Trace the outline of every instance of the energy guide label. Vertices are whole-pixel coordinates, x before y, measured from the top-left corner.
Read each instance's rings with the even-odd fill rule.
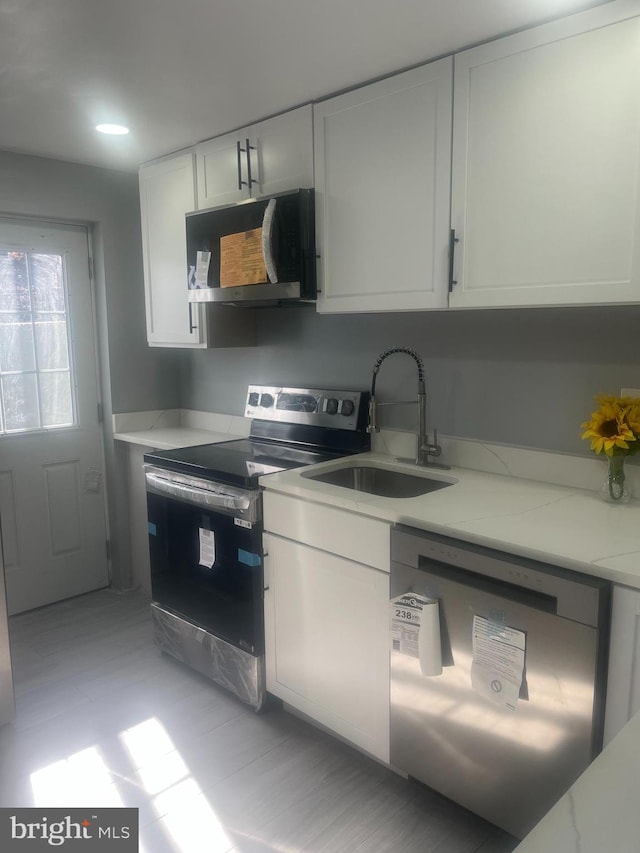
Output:
[[[406,593],[391,600],[391,632],[392,650],[397,651],[404,655],[419,658],[419,634],[423,607],[430,600],[420,595],[415,593]]]

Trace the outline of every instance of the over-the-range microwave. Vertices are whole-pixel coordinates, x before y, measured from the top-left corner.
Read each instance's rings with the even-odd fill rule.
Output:
[[[289,303],[316,299],[316,262],[314,189],[299,189],[259,199],[252,199],[232,205],[186,214],[188,280],[188,298],[190,302],[218,302],[250,306]]]

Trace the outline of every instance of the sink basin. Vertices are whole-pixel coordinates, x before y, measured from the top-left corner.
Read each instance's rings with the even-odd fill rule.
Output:
[[[395,498],[403,498],[414,497],[444,488],[453,484],[448,482],[430,478],[416,476],[403,472],[363,465],[353,465],[315,474],[301,474],[309,479],[379,496]]]

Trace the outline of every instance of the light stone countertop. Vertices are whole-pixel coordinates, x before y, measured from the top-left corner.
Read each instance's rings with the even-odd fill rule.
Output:
[[[217,432],[180,427],[170,428],[171,427],[118,433],[114,434],[114,439],[126,442],[164,450],[174,449],[212,443],[218,443],[242,437],[240,436]]]
[[[414,498],[390,499],[357,492],[308,479],[308,474],[341,466],[344,460],[267,475],[260,480],[266,488],[393,523],[397,522],[600,577],[640,590],[640,499],[622,505],[604,502],[598,490],[606,471],[605,460],[567,456],[507,446],[443,438],[444,458],[453,463],[450,470],[426,469],[394,461],[396,455],[410,455],[415,436],[385,431],[374,439],[376,451],[351,458],[417,474],[456,482],[452,487]],[[250,432],[250,418],[185,410],[154,411],[113,415],[114,439],[160,449],[171,449],[243,438]],[[632,466],[628,472],[634,495],[640,494],[640,467]]]
[[[159,410],[153,411],[117,414],[113,415],[113,431],[115,440],[163,450],[167,450],[212,443],[217,443],[242,438],[248,435],[251,422],[249,418],[188,410]]]
[[[626,504],[611,504],[604,501],[599,492],[457,467],[445,471],[434,468],[427,470],[395,461],[387,454],[373,452],[350,457],[349,464],[358,461],[452,482],[451,487],[417,497],[396,499],[375,496],[309,479],[309,475],[344,466],[344,460],[268,475],[260,480],[265,488],[393,523],[400,523],[604,578],[640,590],[640,501],[633,500]]]

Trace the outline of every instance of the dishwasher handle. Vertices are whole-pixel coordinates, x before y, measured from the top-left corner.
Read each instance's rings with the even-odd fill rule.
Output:
[[[401,525],[395,525],[391,532],[391,562],[435,572],[468,585],[493,588],[496,593],[571,620],[597,628],[607,619],[607,611],[611,583],[582,573],[570,571],[537,561]]]

